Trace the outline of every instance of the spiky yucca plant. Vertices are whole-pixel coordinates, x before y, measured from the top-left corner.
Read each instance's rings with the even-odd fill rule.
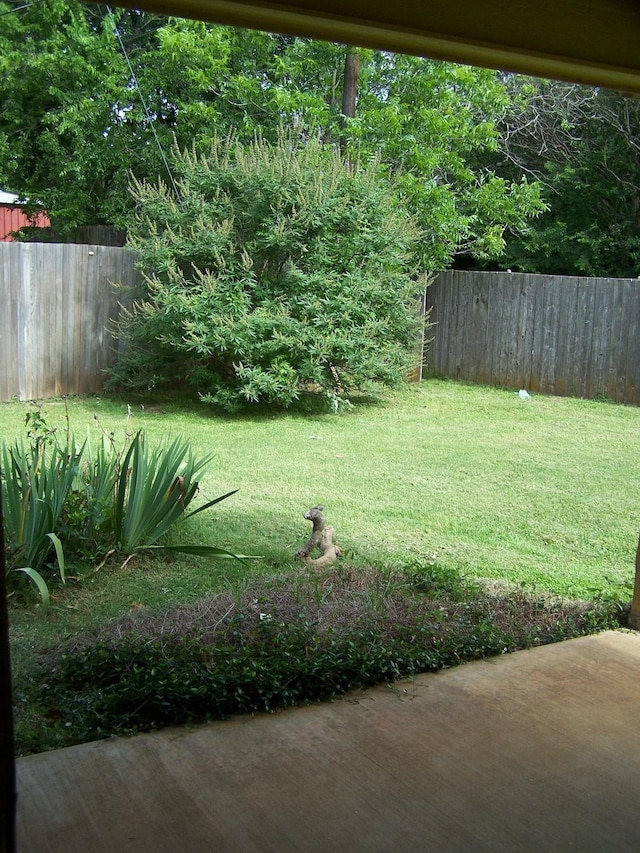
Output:
[[[37,587],[44,606],[50,602],[49,583],[56,574],[65,583],[65,554],[78,560],[91,559],[87,555],[121,554],[128,557],[145,549],[167,549],[204,556],[242,558],[223,549],[212,546],[176,545],[162,541],[179,520],[196,514],[229,497],[234,491],[222,495],[187,513],[198,489],[199,477],[212,457],[195,458],[187,441],[179,436],[150,448],[142,431],[137,431],[119,451],[112,439],[104,441],[95,452],[86,442],[78,448],[69,432],[64,447],[51,436],[46,440],[38,438],[27,448],[22,441],[2,446],[0,459],[4,497],[4,524],[8,553],[8,572],[26,575]],[[52,549],[55,555],[55,565],[51,564]]]
[[[39,440],[26,447],[21,440],[9,445],[3,445],[1,459],[3,487],[3,514],[8,557],[8,571],[18,571],[28,576],[37,586],[44,604],[48,602],[48,588],[41,569],[54,549],[60,579],[65,582],[65,568],[63,550],[58,534],[58,526],[60,517],[78,472],[83,448],[77,449],[71,440],[63,446]]]

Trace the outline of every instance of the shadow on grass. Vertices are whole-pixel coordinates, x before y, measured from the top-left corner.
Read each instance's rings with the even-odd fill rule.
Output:
[[[311,418],[335,413],[327,396],[319,393],[304,393],[287,408],[277,407],[267,403],[248,403],[237,412],[229,413],[220,407],[202,400],[193,394],[177,390],[169,391],[152,391],[143,393],[139,391],[123,392],[111,392],[99,395],[103,401],[116,407],[130,407],[135,412],[143,411],[147,414],[187,414],[191,417],[206,419],[215,418],[231,422],[238,421],[247,421],[260,422],[277,420],[285,417],[298,416],[304,418]],[[388,404],[387,391],[381,389],[379,393],[355,393],[348,398],[353,405],[362,409],[383,408]],[[350,412],[348,404],[339,412],[342,414]]]

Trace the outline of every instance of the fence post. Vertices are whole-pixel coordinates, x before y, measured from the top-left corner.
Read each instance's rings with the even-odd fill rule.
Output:
[[[636,553],[634,588],[629,621],[628,619],[629,627],[635,630],[640,630],[640,536]]]
[[[12,695],[6,584],[6,576],[1,487],[0,490],[0,853],[15,853],[16,841],[15,830],[16,796],[15,752],[14,745],[12,703]]]

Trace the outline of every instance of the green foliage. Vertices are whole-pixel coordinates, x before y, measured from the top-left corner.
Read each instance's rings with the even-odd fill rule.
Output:
[[[130,555],[144,549],[161,547],[205,556],[234,557],[230,553],[213,546],[157,545],[185,514],[198,491],[198,478],[212,457],[195,459],[187,441],[181,438],[165,439],[151,449],[147,447],[143,431],[139,431],[118,451],[112,436],[105,438],[95,454],[87,443],[78,447],[68,430],[64,446],[60,444],[38,408],[26,414],[30,446],[19,440],[10,445],[3,443],[0,454],[3,495],[3,516],[7,555],[7,570],[12,579],[18,573],[34,582],[45,607],[49,602],[49,583],[53,576],[52,551],[60,580],[65,583],[66,560],[91,561],[109,552]],[[189,514],[194,515],[229,497],[231,492],[208,502]]]
[[[166,440],[152,450],[148,449],[142,433],[138,431],[133,438],[119,468],[115,497],[114,524],[115,540],[120,551],[129,555],[138,548],[153,544],[166,533],[184,513],[195,495],[198,485],[196,478],[211,458],[194,461],[187,441],[177,438],[170,442]]]
[[[447,267],[453,254],[462,249],[482,255],[502,250],[505,229],[519,231],[540,207],[537,186],[521,183],[521,171],[514,181],[498,178],[483,163],[483,154],[497,149],[497,123],[509,105],[509,94],[499,73],[372,50],[359,50],[360,68],[357,115],[346,122],[340,112],[347,46],[163,17],[135,10],[114,10],[73,0],[43,0],[37,3],[0,2],[3,24],[0,36],[0,182],[5,188],[42,203],[58,228],[101,222],[128,225],[133,205],[126,191],[130,172],[138,179],[169,178],[162,157],[174,135],[180,147],[193,145],[206,154],[213,136],[233,133],[247,143],[259,132],[275,143],[281,123],[300,137],[333,146],[341,144],[351,160],[379,160],[384,168],[404,177],[407,199],[427,236],[421,245],[423,269],[431,271]]]
[[[39,687],[41,699],[65,723],[65,737],[75,742],[182,723],[225,718],[233,714],[271,711],[279,707],[330,699],[353,688],[387,682],[419,672],[435,670],[537,644],[593,632],[609,626],[612,620],[605,612],[587,611],[581,616],[556,623],[551,636],[519,628],[506,629],[495,623],[483,604],[469,601],[454,618],[443,607],[432,610],[409,609],[392,624],[374,609],[341,627],[322,627],[303,609],[288,622],[272,609],[268,618],[246,625],[251,617],[242,612],[227,620],[215,642],[192,636],[155,638],[130,635],[118,641],[102,641],[59,656]]]
[[[103,435],[95,448],[89,437],[85,442],[80,475],[76,480],[64,508],[62,531],[67,549],[77,557],[90,561],[114,547],[112,535],[114,524],[114,496],[125,448],[118,451],[113,434],[109,436]]]
[[[9,13],[14,4],[2,3],[3,23],[0,47],[2,74],[2,101],[9,108],[3,111],[0,126],[0,152],[3,156],[2,182],[24,196],[44,203],[61,225],[111,221],[118,211],[118,192],[123,193],[126,187],[118,173],[122,149],[122,124],[116,111],[126,87],[127,72],[123,57],[118,56],[103,13],[96,15],[97,7],[85,8],[81,3],[46,0],[32,7]]]
[[[358,105],[358,117],[353,128],[357,150],[365,157],[377,152],[382,162],[398,176],[409,205],[425,235],[421,248],[422,269],[437,271],[448,267],[455,255],[465,252],[480,258],[502,254],[506,235],[526,229],[529,220],[544,210],[538,184],[520,173],[514,180],[498,176],[485,165],[500,143],[497,127],[510,102],[509,92],[496,72],[403,55],[374,53],[365,74]]]
[[[615,92],[572,84],[515,77],[509,81],[515,96],[506,115],[502,147],[507,159],[495,164],[496,171],[509,177],[522,172],[538,177],[549,208],[532,227],[509,239],[507,251],[500,262],[504,267],[543,273],[573,275],[637,277],[640,267],[640,236],[638,232],[640,169],[640,104]]]
[[[446,595],[449,600],[456,601],[465,600],[475,588],[466,580],[462,578],[459,571],[453,566],[439,564],[435,558],[428,559],[422,558],[417,558],[403,563],[403,577],[409,588],[421,594]]]
[[[191,386],[206,400],[231,410],[246,402],[265,402],[288,406],[304,390],[322,390],[339,396],[374,382],[390,384],[403,380],[413,365],[419,324],[415,301],[424,286],[414,263],[420,233],[389,184],[378,179],[376,168],[346,170],[338,154],[315,143],[302,144],[283,134],[274,145],[258,139],[245,147],[234,139],[216,140],[207,158],[174,150],[173,167],[180,183],[177,199],[163,183],[134,185],[139,217],[134,242],[148,289],[125,317],[118,333],[126,345],[112,375],[114,383],[145,387],[173,383]]]
[[[9,445],[3,443],[0,456],[3,494],[3,515],[7,553],[7,570],[13,577],[17,571],[34,582],[44,603],[48,603],[48,589],[41,570],[53,547],[60,579],[65,582],[65,565],[63,551],[58,535],[60,518],[78,472],[82,449],[77,450],[72,442],[62,446],[39,439],[27,448],[21,440]]]

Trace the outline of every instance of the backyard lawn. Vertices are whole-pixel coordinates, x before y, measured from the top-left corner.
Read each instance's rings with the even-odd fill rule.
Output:
[[[35,594],[9,600],[17,694],[28,680],[33,660],[43,650],[116,617],[142,610],[155,612],[214,593],[236,595],[267,578],[294,576],[302,570],[294,555],[312,530],[302,513],[320,502],[344,552],[340,562],[353,574],[429,571],[444,577],[480,578],[512,585],[532,596],[629,601],[640,517],[638,501],[640,410],[609,403],[539,396],[524,401],[514,392],[432,379],[377,400],[363,399],[340,414],[262,412],[243,416],[220,416],[208,405],[167,400],[70,399],[46,401],[41,409],[49,427],[65,428],[67,408],[75,437],[97,441],[101,430],[115,433],[117,439],[142,427],[152,440],[180,433],[189,439],[196,455],[214,455],[195,505],[237,488],[239,493],[186,523],[175,535],[180,541],[216,545],[237,553],[261,555],[262,559],[245,563],[190,557],[136,557],[124,567],[113,560],[97,570],[92,566],[74,567],[66,587],[52,586],[52,605],[45,613],[38,606]],[[24,434],[24,418],[34,404],[10,403],[0,405],[0,424],[5,440]]]
[[[202,502],[237,487],[239,493],[196,520],[183,534],[186,539],[223,545],[239,552],[262,554],[267,559],[250,571],[287,565],[311,529],[301,514],[312,505],[321,503],[349,560],[358,564],[392,563],[426,559],[455,567],[470,575],[511,581],[570,596],[590,596],[605,589],[614,591],[630,581],[640,518],[638,483],[640,479],[640,410],[608,403],[542,396],[523,401],[513,392],[433,380],[386,397],[380,402],[365,401],[343,414],[263,414],[255,416],[218,417],[209,406],[130,402],[132,417],[127,419],[127,403],[98,398],[68,400],[71,428],[80,441],[89,432],[95,442],[101,430],[115,431],[117,437],[142,427],[153,441],[167,434],[187,436],[197,455],[214,454],[201,486]],[[220,581],[220,566],[191,560],[184,565],[191,583],[176,596],[210,587]],[[0,405],[0,426],[5,439],[24,433],[24,417],[32,404],[12,403]],[[65,429],[64,402],[46,401],[42,410],[49,425]],[[115,596],[112,579],[122,591],[121,604],[131,592],[122,574],[109,579],[104,572],[95,582]]]

